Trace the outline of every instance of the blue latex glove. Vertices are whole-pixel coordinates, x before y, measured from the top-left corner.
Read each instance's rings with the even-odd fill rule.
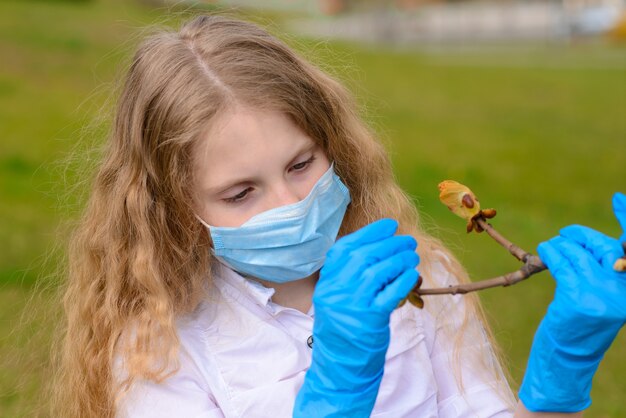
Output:
[[[587,227],[575,225],[561,229],[560,235],[539,245],[538,252],[541,259],[548,267],[557,284],[554,298],[536,332],[530,354],[526,373],[519,392],[519,397],[528,410],[535,412],[575,412],[583,410],[591,404],[590,393],[592,379],[602,358],[626,320],[626,272],[613,271],[613,262],[625,254],[619,241]],[[620,240],[626,239],[626,196],[617,192],[613,198],[614,212],[624,232]]]
[[[416,284],[418,276],[416,269],[419,259],[415,251],[417,244],[414,237],[395,235],[398,223],[390,219],[382,219],[338,240],[329,251],[313,295],[314,313],[312,362],[295,402],[293,417],[369,417],[374,405],[382,377],[386,353],[390,340],[389,322],[391,313]]]

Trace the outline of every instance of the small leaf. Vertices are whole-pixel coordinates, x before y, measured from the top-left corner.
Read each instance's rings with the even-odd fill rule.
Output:
[[[418,280],[416,284],[412,290],[409,293],[406,299],[404,300],[408,299],[411,304],[416,307],[422,310],[424,306],[424,302],[420,295],[419,296],[418,290],[421,286],[423,283],[423,277],[419,274],[418,279]]]
[[[485,218],[487,219],[491,219],[495,217],[497,213],[495,209],[485,209],[481,211],[481,215]]]
[[[408,299],[411,304],[416,307],[422,310],[424,306],[424,302],[422,298],[416,293],[412,291],[408,294]]]

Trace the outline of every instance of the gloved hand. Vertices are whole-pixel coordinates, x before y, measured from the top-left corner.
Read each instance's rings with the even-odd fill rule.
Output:
[[[415,251],[417,244],[414,237],[395,235],[398,223],[390,219],[382,219],[338,240],[329,251],[313,295],[315,314],[313,329],[313,341],[312,362],[295,402],[293,417],[369,417],[374,405],[382,377],[386,353],[390,340],[389,322],[392,311],[416,284],[418,276],[416,269],[419,259]]]
[[[615,215],[622,229],[623,233],[619,239],[622,243],[626,241],[626,195],[619,193],[615,193],[612,200]]]
[[[538,246],[539,256],[548,267],[557,284],[554,298],[536,332],[530,354],[527,369],[519,393],[520,399],[529,411],[576,412],[585,409],[591,404],[590,393],[592,378],[602,358],[626,320],[626,272],[613,271],[613,262],[625,254],[619,241],[587,227],[573,225],[560,230],[560,235]],[[617,192],[613,198],[614,213],[624,232],[620,240],[626,239],[626,196]]]

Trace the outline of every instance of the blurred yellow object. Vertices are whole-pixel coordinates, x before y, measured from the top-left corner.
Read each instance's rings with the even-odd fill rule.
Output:
[[[609,37],[614,40],[626,42],[626,12],[623,12],[614,27],[608,32]]]
[[[480,213],[480,205],[478,200],[470,189],[464,185],[452,180],[445,180],[438,185],[440,193],[439,198],[441,202],[445,205],[456,215],[470,222],[474,217]]]
[[[615,271],[622,272],[626,272],[626,258],[622,257],[623,258],[620,258],[615,262],[613,267]]]

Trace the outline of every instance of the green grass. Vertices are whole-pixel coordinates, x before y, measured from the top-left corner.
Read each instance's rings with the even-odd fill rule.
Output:
[[[473,51],[420,52],[383,50],[344,43],[293,39],[304,53],[335,69],[365,105],[368,120],[378,129],[391,153],[399,183],[414,197],[429,231],[445,240],[460,257],[475,279],[494,276],[518,268],[518,264],[486,236],[464,234],[464,224],[438,202],[436,185],[443,179],[454,179],[472,186],[484,205],[496,207],[500,213],[493,223],[509,238],[529,250],[556,233],[560,227],[573,223],[585,224],[616,236],[619,231],[610,209],[610,196],[616,190],[626,191],[626,124],[623,115],[626,104],[626,48],[615,45],[596,44]],[[101,112],[120,66],[125,64],[146,23],[164,21],[163,10],[153,10],[123,1],[100,2],[0,2],[0,135],[0,236],[4,239],[0,256],[0,357],[11,359],[37,331],[22,325],[32,314],[21,312],[38,278],[43,283],[53,272],[63,249],[64,231],[59,225],[78,216],[83,199],[82,190],[73,188],[79,168],[91,165],[88,156],[78,161],[67,158],[68,152],[100,142],[106,123]],[[481,295],[497,335],[509,358],[514,377],[520,381],[534,331],[552,297],[553,284],[546,272],[512,288],[489,289]],[[625,335],[621,335],[609,352],[596,377],[588,417],[626,417],[626,408],[621,397],[626,392]],[[0,416],[15,416],[21,404],[35,399],[40,380],[46,377],[39,371],[24,372],[20,362],[10,363],[0,377]],[[46,358],[46,343],[28,356]]]

